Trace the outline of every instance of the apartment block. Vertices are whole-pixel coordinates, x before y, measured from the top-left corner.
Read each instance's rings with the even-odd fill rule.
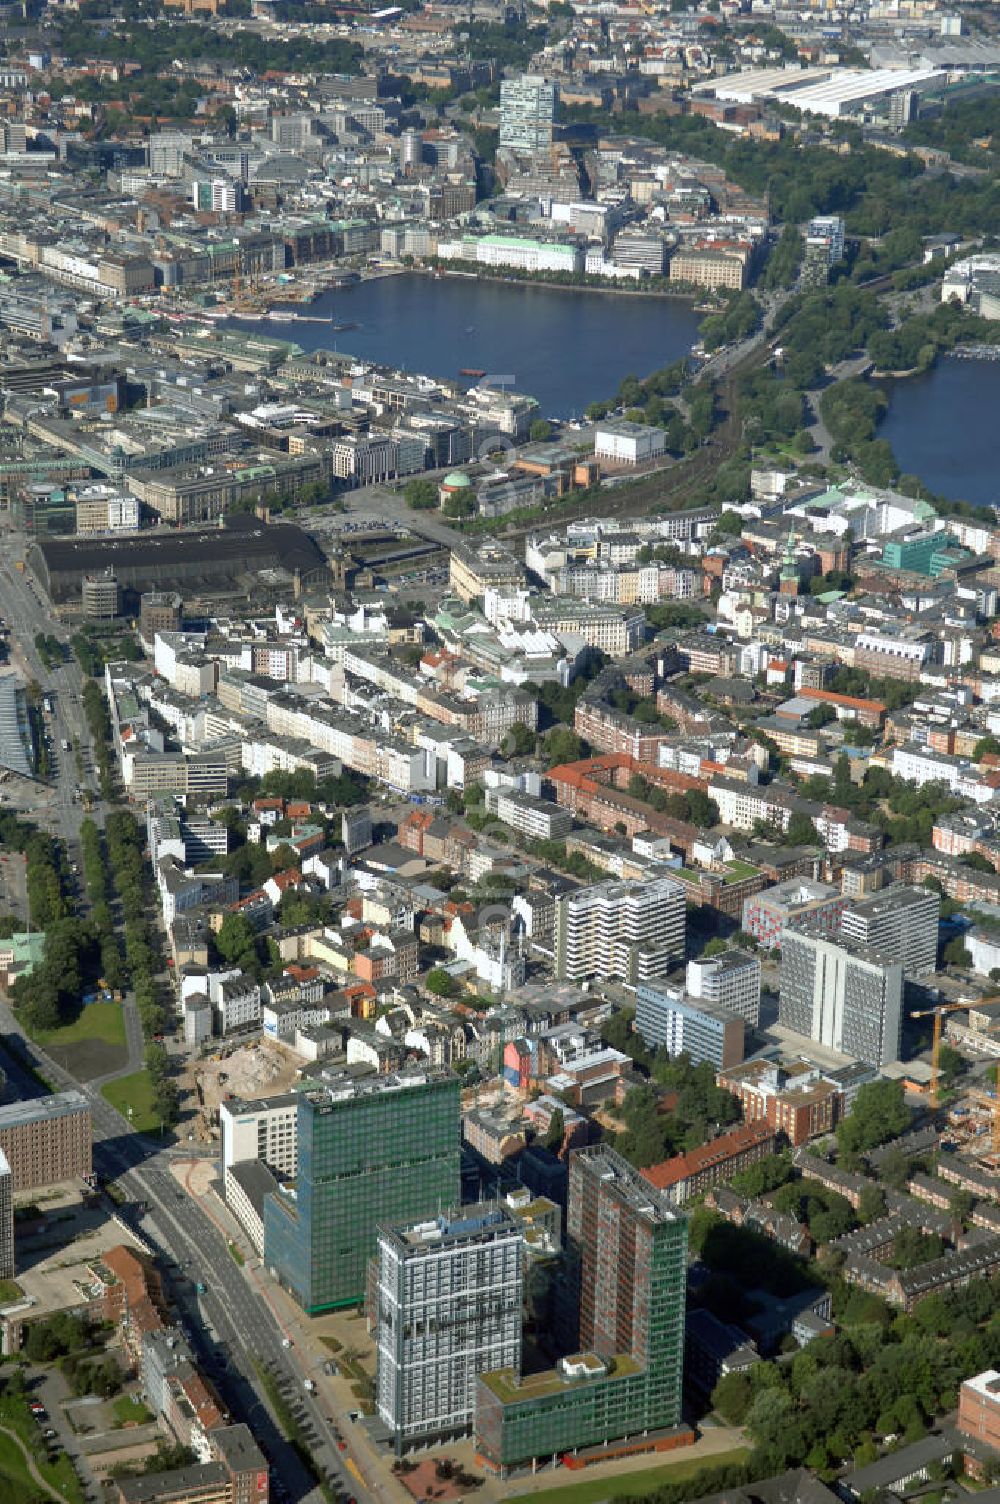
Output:
[[[699,958],[688,963],[686,973],[686,989],[689,996],[720,1007],[744,1020],[751,1028],[756,1027],[759,1021],[761,982],[761,965],[757,956],[738,948],[731,948],[712,956]]]
[[[748,898],[744,901],[742,929],[767,949],[781,948],[786,925],[793,919],[808,918],[824,933],[834,935],[839,931],[841,918],[848,904],[844,895],[832,885],[794,876]]]
[[[685,903],[683,886],[671,877],[640,883],[608,881],[587,886],[559,899],[556,910],[555,931],[556,974],[559,980],[577,981],[593,976],[615,977],[633,986],[663,976],[683,954],[685,933]]]
[[[694,1001],[680,989],[660,984],[644,983],[637,988],[636,1030],[651,1049],[664,1049],[673,1057],[685,1052],[694,1064],[710,1063],[716,1071],[724,1070],[740,1063],[743,1059],[745,1028],[744,1020],[719,1005],[707,1000]]]

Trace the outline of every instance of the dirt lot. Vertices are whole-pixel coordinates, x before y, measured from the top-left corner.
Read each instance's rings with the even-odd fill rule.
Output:
[[[182,1098],[186,1098],[185,1107],[195,1114],[190,1130],[204,1143],[215,1137],[211,1127],[217,1122],[219,1104],[227,1095],[250,1100],[260,1097],[279,1094],[290,1089],[297,1078],[300,1061],[281,1047],[267,1040],[224,1049],[208,1059],[193,1062],[186,1067],[180,1079]]]

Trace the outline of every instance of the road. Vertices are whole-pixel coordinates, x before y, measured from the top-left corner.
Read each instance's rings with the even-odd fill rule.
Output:
[[[55,777],[50,785],[7,782],[4,791],[10,802],[71,847],[77,845],[83,810],[75,797],[81,788],[97,791],[90,756],[86,756],[83,780],[79,778],[74,754],[61,751],[62,740],[89,751],[90,741],[81,701],[84,677],[74,658],[51,672],[44,667],[34,645],[35,637],[42,632],[53,635],[68,647],[68,635],[63,625],[54,619],[51,608],[29,572],[19,573],[14,564],[23,557],[22,541],[9,533],[4,539],[0,564],[0,610],[12,631],[12,664],[28,680],[35,680],[53,699],[53,714],[48,720]]]
[[[314,1459],[335,1492],[374,1504],[378,1486],[366,1489],[346,1467],[346,1455],[338,1450],[336,1431],[313,1395],[306,1394],[295,1348],[285,1346],[286,1336],[270,1308],[250,1284],[251,1268],[240,1268],[230,1252],[223,1231],[170,1171],[175,1150],[159,1147],[138,1136],[92,1085],[79,1083],[24,1034],[10,1008],[0,1002],[0,1032],[19,1038],[26,1056],[55,1086],[82,1089],[90,1099],[93,1121],[95,1171],[103,1178],[116,1181],[132,1206],[144,1205],[145,1211],[128,1216],[169,1271],[177,1267],[178,1308],[196,1354],[226,1400],[234,1419],[245,1420],[272,1462],[274,1473],[292,1500],[320,1504],[322,1494],[296,1453],[282,1436],[268,1408],[255,1364],[261,1363],[271,1370],[308,1438]],[[199,1295],[192,1280],[204,1284],[205,1292]]]

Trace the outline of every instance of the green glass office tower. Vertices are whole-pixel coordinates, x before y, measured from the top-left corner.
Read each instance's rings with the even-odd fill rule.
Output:
[[[378,1223],[425,1219],[460,1201],[460,1082],[450,1071],[430,1069],[387,1075],[345,1073],[304,1094],[298,1105],[298,1173],[295,1185],[266,1197],[264,1207],[264,1261],[309,1314],[354,1304],[364,1298],[367,1266],[376,1249]]]
[[[674,1428],[680,1423],[686,1286],[687,1221],[614,1150],[598,1146],[577,1151],[570,1160],[567,1241],[576,1256],[580,1351],[561,1359],[554,1370],[522,1376],[507,1368],[478,1376],[476,1407],[477,1450],[501,1475],[511,1466],[575,1449],[603,1445]]]

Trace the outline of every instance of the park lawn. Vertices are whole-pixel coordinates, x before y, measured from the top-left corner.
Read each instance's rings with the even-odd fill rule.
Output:
[[[120,1425],[135,1424],[144,1424],[152,1421],[154,1417],[152,1413],[140,1399],[129,1395],[120,1395],[112,1402],[112,1409],[116,1420]]]
[[[58,1045],[75,1045],[96,1040],[111,1046],[126,1046],[124,1011],[120,1003],[100,1001],[82,1007],[77,1017],[70,1023],[55,1029],[33,1031],[33,1037],[43,1046]]]
[[[659,1467],[636,1471],[608,1478],[580,1479],[579,1473],[564,1469],[559,1470],[566,1481],[563,1486],[515,1497],[511,1504],[523,1500],[527,1504],[569,1504],[596,1504],[625,1495],[636,1497],[651,1493],[665,1485],[683,1482],[705,1469],[742,1463],[750,1456],[750,1450],[745,1447],[738,1447],[728,1451],[700,1458],[675,1461]]]
[[[43,1478],[70,1504],[84,1504],[80,1482],[67,1455],[61,1451],[55,1462],[49,1462],[40,1447],[38,1427],[30,1413],[26,1398],[20,1395],[0,1395],[0,1427],[17,1434],[25,1444]],[[36,1498],[39,1492],[38,1487],[30,1478],[23,1457],[13,1442],[0,1429],[0,1478],[8,1476],[18,1481],[19,1487],[11,1492],[15,1502],[20,1498]],[[20,1484],[22,1479],[25,1485],[22,1494]]]
[[[152,1084],[147,1073],[143,1070],[108,1083],[102,1087],[102,1096],[125,1117],[129,1119],[129,1108],[131,1108],[131,1125],[136,1132],[158,1132],[161,1127],[161,1119],[154,1106]]]
[[[16,1500],[20,1498],[31,1498],[38,1493],[38,1486],[30,1477],[24,1457],[14,1440],[0,1430],[0,1482],[4,1485],[5,1493]],[[8,1493],[8,1485],[14,1485]]]

